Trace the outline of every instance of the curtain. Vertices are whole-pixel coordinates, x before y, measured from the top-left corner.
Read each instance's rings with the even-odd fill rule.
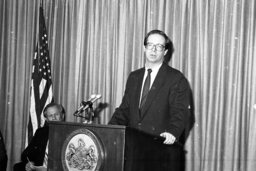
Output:
[[[146,33],[153,29],[160,29],[167,33],[174,43],[175,51],[169,65],[183,72],[188,79],[193,93],[195,124],[186,143],[186,170],[191,171],[203,170],[208,171],[252,171],[256,166],[256,32],[256,3],[252,0],[218,0],[214,1],[200,0],[60,0],[43,0],[43,5],[48,35],[53,81],[53,94],[56,102],[63,104],[67,113],[67,121],[74,122],[81,122],[72,115],[82,100],[88,99],[94,92],[102,95],[101,102],[108,102],[108,106],[101,115],[101,123],[106,125],[114,110],[121,102],[127,77],[130,72],[143,66],[144,62],[143,47],[143,40]],[[0,107],[1,111],[0,120],[0,128],[5,140],[8,156],[8,170],[18,161],[25,144],[25,132],[28,120],[31,76],[33,53],[36,43],[40,0],[0,0]]]

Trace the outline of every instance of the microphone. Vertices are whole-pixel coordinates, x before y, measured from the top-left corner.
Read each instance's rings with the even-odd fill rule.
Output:
[[[95,95],[95,97],[91,100],[90,100],[84,103],[85,105],[83,109],[84,110],[85,110],[91,106],[89,105],[91,105],[97,100],[101,98],[101,96],[102,95],[99,94]],[[84,102],[84,101],[83,100],[83,102]]]
[[[85,102],[86,101],[82,101],[81,104],[81,106],[76,110],[74,114],[76,114],[80,113],[89,107],[89,105],[90,105],[100,98],[101,98],[101,95],[97,94],[99,95],[93,94],[92,94],[90,98],[91,99],[87,99],[89,100]]]

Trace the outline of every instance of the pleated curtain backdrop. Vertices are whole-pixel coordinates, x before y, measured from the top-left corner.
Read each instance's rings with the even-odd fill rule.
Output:
[[[63,104],[67,112],[67,121],[81,122],[72,115],[82,101],[94,93],[102,94],[101,102],[106,102],[110,105],[101,115],[101,123],[106,125],[114,110],[121,102],[127,77],[130,72],[144,66],[143,41],[145,34],[152,29],[160,29],[166,32],[173,41],[175,48],[174,55],[170,62],[171,66],[182,71],[189,80],[193,92],[195,123],[186,144],[186,171],[253,171],[256,167],[256,41],[256,4],[254,0],[218,0],[212,1],[204,0],[66,0],[44,0],[43,5],[46,24],[48,31],[50,56],[52,64],[53,94],[56,102]],[[25,136],[25,130],[28,123],[30,88],[33,53],[35,47],[38,29],[38,16],[40,1],[36,0],[31,1],[5,0],[0,0],[0,79],[1,83],[0,92],[0,128],[4,137],[9,158],[8,165],[9,171],[15,162],[19,161],[21,152],[24,148]]]

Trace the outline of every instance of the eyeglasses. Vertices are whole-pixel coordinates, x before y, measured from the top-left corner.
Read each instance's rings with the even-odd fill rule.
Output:
[[[165,48],[165,46],[161,44],[159,44],[147,43],[146,45],[146,49],[151,50],[155,49],[160,52],[164,50]]]

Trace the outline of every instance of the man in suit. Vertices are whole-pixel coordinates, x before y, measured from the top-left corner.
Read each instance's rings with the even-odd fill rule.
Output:
[[[64,121],[65,119],[65,111],[62,105],[54,103],[49,103],[44,109],[43,113],[46,121],[43,127],[37,129],[31,141],[27,147],[22,153],[21,158],[22,162],[18,163],[14,165],[14,171],[25,171],[23,170],[30,171],[45,171],[47,170],[47,166],[48,144],[49,131],[49,127],[47,123],[49,121]]]
[[[167,65],[173,51],[172,42],[165,33],[159,30],[152,30],[145,36],[144,43],[145,63],[145,67],[132,72],[130,74],[127,81],[124,95],[120,106],[115,111],[109,123],[109,124],[124,125],[146,132],[153,135],[163,137],[163,144],[169,145],[171,149],[171,145],[179,141],[185,130],[188,112],[190,96],[190,89],[188,81],[181,72]],[[178,160],[173,162],[178,171],[182,167],[177,165],[177,161],[181,160],[180,158],[181,154],[174,155],[172,149],[169,154],[173,156],[171,160]],[[164,167],[160,170],[167,170],[175,167]]]

